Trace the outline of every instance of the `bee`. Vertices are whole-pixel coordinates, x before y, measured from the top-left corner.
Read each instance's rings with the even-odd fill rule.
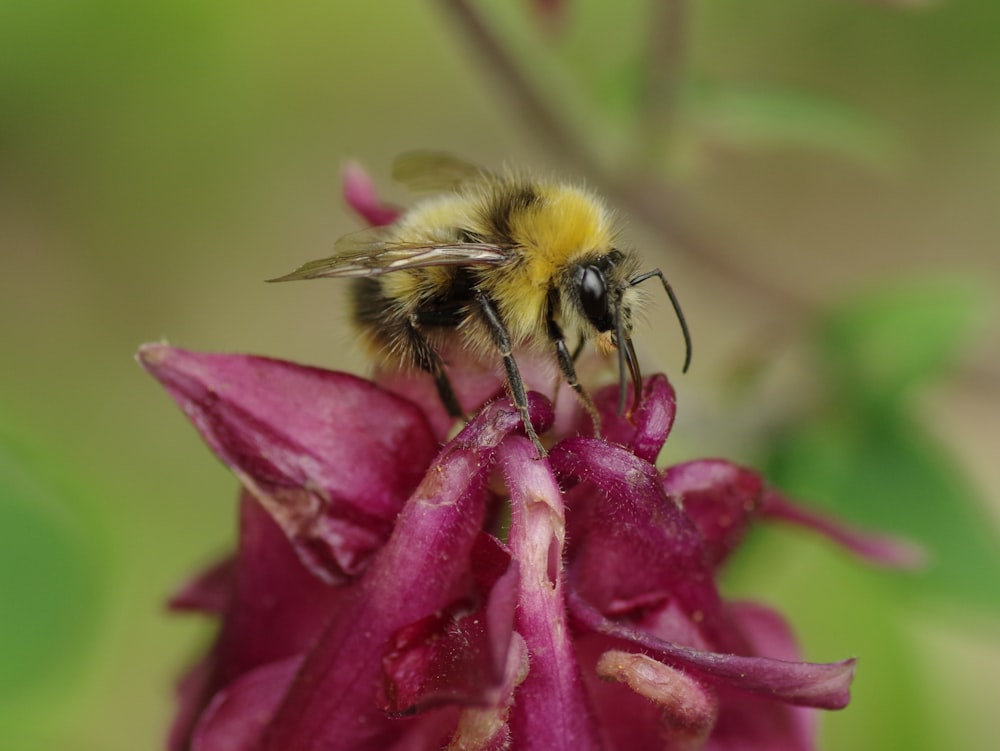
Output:
[[[546,348],[553,354],[562,378],[574,391],[599,433],[601,423],[592,399],[578,380],[574,364],[586,341],[604,355],[616,351],[620,385],[618,413],[625,411],[626,371],[633,381],[633,411],[641,398],[642,377],[632,341],[633,322],[641,301],[635,286],[654,277],[661,281],[679,321],[686,348],[684,372],[691,362],[691,338],[677,298],[660,269],[640,273],[637,253],[618,246],[616,221],[599,197],[578,185],[511,172],[495,173],[444,154],[420,152],[398,158],[392,176],[413,189],[433,192],[387,226],[375,227],[345,236],[336,243],[333,256],[304,264],[293,272],[269,281],[287,281],[334,277],[352,277],[352,318],[365,342],[381,362],[428,372],[433,378],[443,405],[454,418],[464,414],[450,382],[442,349],[454,342],[478,359],[501,358],[509,392],[539,456],[547,453],[530,421],[526,389],[514,354],[525,347]],[[566,340],[567,331],[576,335],[580,344],[571,353]]]

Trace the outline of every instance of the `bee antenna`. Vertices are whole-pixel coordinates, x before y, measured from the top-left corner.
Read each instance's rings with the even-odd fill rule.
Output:
[[[660,269],[653,269],[629,280],[629,286],[635,286],[655,276],[659,278],[671,302],[680,326],[685,343],[686,353],[682,372],[687,373],[692,357],[692,342],[687,323],[677,297]]]

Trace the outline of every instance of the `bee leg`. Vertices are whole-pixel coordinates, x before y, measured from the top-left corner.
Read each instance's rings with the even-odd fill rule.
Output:
[[[449,415],[455,418],[463,418],[465,414],[459,402],[444,368],[443,360],[419,329],[416,315],[410,315],[406,322],[406,338],[416,365],[433,377],[439,396]]]
[[[545,457],[547,453],[531,423],[524,383],[512,353],[512,347],[509,334],[493,302],[481,292],[477,292],[476,299],[483,314],[483,318],[490,331],[494,343],[503,359],[507,377],[507,382],[513,401],[519,412],[527,435],[534,445],[540,458]]]
[[[432,373],[439,396],[450,417],[463,420],[466,416],[464,411],[459,402],[448,377],[442,367],[436,372]]]
[[[582,348],[584,340],[582,339],[572,354],[568,350],[562,330],[554,318],[554,299],[550,293],[546,316],[547,332],[550,340],[555,346],[558,363],[563,377],[567,383],[575,392],[582,405],[592,420],[595,435],[600,435],[601,421],[596,407],[588,393],[579,383],[575,370],[574,363]]]

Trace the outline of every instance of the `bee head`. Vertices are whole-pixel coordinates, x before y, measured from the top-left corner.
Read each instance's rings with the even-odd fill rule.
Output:
[[[636,300],[635,286],[655,276],[659,278],[672,303],[685,340],[686,353],[683,371],[687,371],[691,357],[691,341],[686,322],[675,294],[659,269],[635,275],[635,258],[613,249],[591,260],[577,264],[573,269],[571,297],[575,300],[580,314],[589,326],[598,350],[604,353],[617,350],[620,377],[619,414],[624,413],[625,399],[626,369],[631,377],[634,389],[630,415],[637,407],[641,399],[642,377],[631,338],[633,306]]]
[[[579,314],[592,329],[591,333],[599,351],[606,353],[617,349],[620,379],[619,415],[624,411],[625,398],[626,368],[631,377],[634,389],[631,412],[637,407],[641,395],[642,379],[631,338],[632,322],[632,309],[635,293],[629,279],[630,268],[622,251],[612,250],[592,260],[576,265],[573,269],[571,296],[577,304]]]

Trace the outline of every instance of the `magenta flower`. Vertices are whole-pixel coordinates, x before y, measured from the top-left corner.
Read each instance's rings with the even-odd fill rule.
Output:
[[[607,388],[594,398],[605,422],[604,440],[587,436],[562,417],[548,459],[539,459],[508,399],[491,400],[453,440],[440,444],[447,427],[438,411],[353,376],[260,357],[195,353],[162,345],[147,345],[139,352],[142,365],[161,382],[243,486],[239,546],[235,554],[187,586],[172,602],[173,608],[208,613],[222,622],[214,647],[181,684],[179,708],[169,745],[172,751],[310,751],[342,749],[783,749],[813,749],[813,709],[845,707],[855,662],[803,663],[782,617],[760,604],[725,602],[715,586],[716,576],[751,522],[762,515],[814,527],[881,563],[906,562],[907,551],[807,516],[766,488],[758,474],[720,459],[691,462],[659,471],[651,464],[669,433],[674,415],[674,392],[662,375],[647,380],[643,404],[630,421],[616,416],[617,393]],[[554,423],[551,404],[532,392],[531,415],[540,435]],[[485,386],[456,379],[459,390]]]

